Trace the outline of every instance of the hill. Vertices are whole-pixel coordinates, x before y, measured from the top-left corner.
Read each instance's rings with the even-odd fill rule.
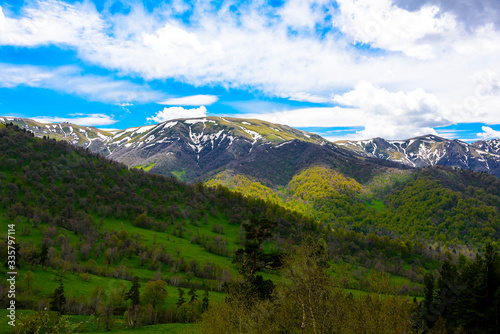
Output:
[[[188,185],[176,179],[134,169],[63,141],[36,138],[31,132],[10,125],[0,128],[0,218],[3,226],[0,245],[2,261],[7,261],[7,226],[14,226],[19,283],[16,298],[18,309],[41,309],[52,306],[57,293],[63,293],[66,301],[61,312],[72,314],[71,331],[95,330],[99,322],[116,318],[115,327],[124,326],[130,319],[130,303],[124,296],[133,286],[131,281],[137,275],[140,289],[143,311],[156,313],[141,313],[141,323],[193,321],[200,315],[202,291],[209,290],[211,300],[220,300],[223,284],[238,274],[231,260],[245,237],[240,225],[255,216],[278,223],[272,237],[264,245],[267,250],[283,250],[304,240],[308,235],[325,240],[333,271],[345,288],[371,291],[368,284],[373,271],[387,274],[397,292],[421,295],[423,274],[436,268],[448,255],[444,252],[418,244],[401,248],[401,239],[383,238],[373,244],[373,237],[358,232],[340,229],[334,231],[304,214],[265,200],[247,197],[220,186]],[[199,303],[189,304],[182,308],[189,316],[179,313],[181,294],[194,288]],[[163,285],[167,298],[159,304],[148,299],[148,291],[157,284]],[[2,293],[1,306],[8,306],[7,293]],[[276,272],[263,272],[264,277],[277,279]],[[83,322],[76,316],[93,316]],[[0,290],[5,292],[9,289],[3,281]],[[128,318],[123,316],[128,309]]]

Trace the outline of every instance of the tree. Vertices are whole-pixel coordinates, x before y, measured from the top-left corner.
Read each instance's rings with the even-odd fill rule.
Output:
[[[66,333],[69,328],[70,324],[68,316],[51,316],[47,310],[45,310],[25,316],[21,315],[19,317],[18,325],[19,331],[15,331],[16,333],[25,334],[37,333],[38,334],[53,334]]]
[[[51,297],[51,301],[50,304],[51,310],[59,312],[60,315],[63,314],[64,308],[65,303],[66,305],[66,298],[64,294],[64,288],[62,282],[61,283],[54,291]]]
[[[233,263],[237,264],[239,273],[244,277],[244,283],[233,282],[233,289],[229,288],[229,292],[239,290],[246,292],[249,303],[255,296],[261,300],[270,298],[274,285],[270,279],[264,280],[261,275],[256,275],[256,272],[263,269],[278,269],[283,263],[283,254],[277,252],[271,253],[264,252],[263,247],[264,242],[273,236],[274,230],[277,224],[267,219],[258,219],[254,217],[251,220],[243,225],[245,232],[244,248],[241,248],[236,251]]]
[[[184,290],[179,287],[178,289],[179,295],[178,300],[176,305],[178,306],[176,307],[179,307],[186,302],[185,298],[184,297]]]
[[[139,289],[140,289],[139,277],[135,276],[132,280],[132,285],[130,289],[125,295],[125,300],[129,300],[130,298],[132,306],[139,305],[140,303],[140,293]]]
[[[131,300],[131,305],[127,306],[127,310],[125,313],[125,317],[132,328],[134,328],[138,325],[139,319],[139,314],[141,309],[140,302],[140,293],[139,289],[140,289],[139,277],[135,276],[132,280],[132,285],[128,292],[125,293],[125,300]]]
[[[161,280],[157,281],[148,281],[146,284],[141,298],[146,305],[151,305],[153,309],[154,313],[153,318],[153,323],[157,323],[158,319],[158,312],[162,307],[166,300],[168,294],[166,288],[166,283]]]
[[[205,312],[209,307],[209,293],[208,289],[205,289],[204,296],[202,302],[202,312]]]
[[[190,297],[190,303],[191,303],[195,302],[198,298],[197,293],[196,295],[196,290],[194,286],[194,284],[190,289],[188,293],[188,294]]]
[[[30,293],[32,293],[34,289],[34,275],[32,271],[30,270],[28,270],[22,282],[26,290]]]

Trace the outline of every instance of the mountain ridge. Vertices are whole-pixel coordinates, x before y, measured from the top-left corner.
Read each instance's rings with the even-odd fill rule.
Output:
[[[223,170],[227,169],[260,179],[266,184],[273,187],[285,185],[299,172],[305,168],[317,165],[325,165],[362,182],[367,182],[375,174],[389,168],[407,168],[397,163],[368,157],[360,157],[341,147],[329,142],[320,136],[290,127],[257,120],[240,119],[227,117],[204,117],[200,118],[171,120],[157,124],[115,131],[105,131],[90,127],[75,126],[69,123],[57,124],[43,124],[27,119],[0,119],[12,122],[39,137],[45,136],[70,142],[132,167],[142,168],[148,171],[165,175],[172,175],[187,181],[205,181]]]
[[[382,138],[376,138],[365,140],[353,140],[337,141],[336,144],[354,152],[362,156],[371,156],[398,162],[405,165],[418,168],[439,165],[481,172],[488,172],[500,178],[500,144],[499,140],[481,141],[469,144],[456,139],[452,140],[447,139],[434,135],[431,134],[403,140],[386,140]]]
[[[45,136],[67,141],[133,167],[165,175],[172,175],[190,182],[205,181],[226,169],[260,179],[269,186],[285,185],[298,172],[313,165],[324,165],[335,168],[361,182],[367,182],[372,174],[368,169],[393,168],[419,168],[438,165],[490,173],[500,178],[500,140],[479,141],[469,144],[459,140],[450,140],[431,134],[403,140],[387,140],[379,137],[365,140],[345,140],[332,143],[318,135],[284,125],[253,119],[207,116],[209,117],[175,119],[155,124],[119,130],[108,130],[65,123],[44,124],[30,119],[7,117],[0,117],[0,122],[11,122],[41,137]],[[273,169],[274,176],[264,169]],[[271,160],[277,160],[274,165]]]

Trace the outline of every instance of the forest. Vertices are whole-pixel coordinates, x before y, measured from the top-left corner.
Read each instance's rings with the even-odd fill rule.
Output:
[[[0,213],[2,224],[0,251],[2,262],[7,264],[8,228],[15,227],[16,235],[14,243],[18,276],[16,289],[17,327],[11,328],[3,322],[0,331],[20,333],[63,332],[93,332],[133,328],[138,331],[149,326],[176,332],[233,333],[418,333],[495,333],[499,331],[500,261],[498,253],[500,192],[500,182],[493,176],[444,168],[432,168],[389,176],[390,182],[375,179],[366,185],[320,166],[304,171],[281,190],[274,190],[242,176],[232,177],[226,187],[217,182],[187,184],[175,179],[132,169],[61,141],[34,137],[32,133],[9,125],[0,128]],[[8,283],[4,280],[0,285],[0,303],[5,311],[9,304]],[[6,277],[8,271],[5,265],[2,270]]]

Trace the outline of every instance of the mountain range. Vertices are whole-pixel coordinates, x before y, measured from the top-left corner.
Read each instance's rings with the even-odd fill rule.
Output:
[[[479,141],[469,144],[459,140],[450,140],[433,135],[429,135],[403,140],[388,140],[377,138],[367,140],[330,142],[320,136],[286,126],[263,121],[223,117],[210,117],[172,120],[156,124],[122,130],[106,130],[66,123],[54,124],[45,124],[28,119],[8,117],[0,117],[1,122],[11,122],[39,136],[68,141],[131,167],[136,167],[159,174],[175,176],[185,181],[205,181],[224,171],[250,176],[269,186],[281,186],[286,184],[299,172],[305,168],[320,165],[336,170],[363,183],[388,169],[403,169],[439,165],[490,173],[500,178],[500,140]]]

